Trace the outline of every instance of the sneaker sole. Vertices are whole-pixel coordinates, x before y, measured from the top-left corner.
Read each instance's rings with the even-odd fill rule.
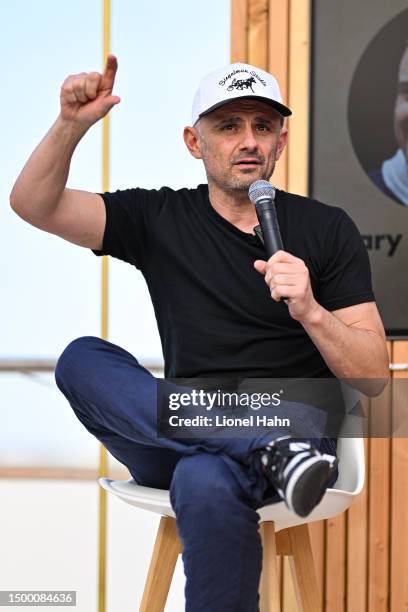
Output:
[[[303,463],[300,470],[295,470],[295,472],[288,482],[285,491],[285,497],[288,507],[298,515],[304,517],[308,515],[321,500],[326,490],[330,475],[332,472],[332,463],[326,459],[319,457],[312,457]]]

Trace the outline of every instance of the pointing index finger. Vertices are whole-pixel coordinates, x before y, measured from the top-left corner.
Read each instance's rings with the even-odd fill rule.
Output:
[[[116,56],[110,53],[107,57],[105,68],[102,76],[100,88],[103,89],[107,89],[112,90],[114,84],[116,72],[117,72],[118,64]]]

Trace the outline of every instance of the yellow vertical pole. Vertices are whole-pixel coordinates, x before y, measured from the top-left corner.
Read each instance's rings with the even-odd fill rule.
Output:
[[[101,487],[99,487],[99,544],[98,567],[98,612],[105,612],[106,608],[106,556],[107,522],[107,504],[106,491]],[[108,296],[109,264],[107,256],[102,256],[102,262],[101,285],[101,336],[104,340],[108,338]],[[102,164],[102,175],[103,191],[109,191],[109,112],[103,119]],[[110,0],[103,0],[103,67],[105,64],[110,48]],[[108,464],[107,451],[101,443],[100,447],[99,470],[99,477],[103,477],[107,475],[108,469]]]

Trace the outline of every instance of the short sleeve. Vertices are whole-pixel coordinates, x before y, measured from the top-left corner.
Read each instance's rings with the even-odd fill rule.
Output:
[[[338,215],[330,225],[326,235],[324,264],[319,280],[319,303],[330,311],[366,302],[375,301],[372,285],[370,263],[366,247],[355,223],[344,210],[337,208]]]
[[[154,213],[160,200],[159,191],[136,188],[131,189],[100,193],[104,201],[106,212],[106,221],[102,249],[98,250],[91,249],[96,256],[109,255],[131,264],[141,270],[148,255],[152,223],[154,223]]]

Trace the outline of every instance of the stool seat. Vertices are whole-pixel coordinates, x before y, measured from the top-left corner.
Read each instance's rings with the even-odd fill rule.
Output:
[[[321,501],[307,517],[300,517],[288,509],[283,501],[262,507],[257,510],[260,516],[260,522],[267,521],[274,521],[276,531],[297,525],[334,517],[347,509],[350,505],[354,497],[360,493],[363,487],[365,466],[364,455],[364,440],[360,438],[340,438],[338,442],[339,476],[333,488],[327,489]],[[104,489],[130,504],[139,508],[161,515],[176,518],[171,505],[168,490],[160,489],[139,485],[132,479],[119,481],[108,478],[100,478],[99,483]]]

